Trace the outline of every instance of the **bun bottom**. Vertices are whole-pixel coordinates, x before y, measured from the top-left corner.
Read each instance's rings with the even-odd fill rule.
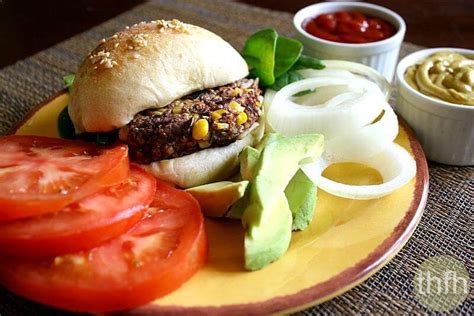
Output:
[[[241,151],[247,146],[255,146],[261,139],[264,132],[264,128],[263,124],[255,123],[246,136],[227,146],[210,148],[188,155],[172,159],[153,162],[147,165],[139,165],[160,180],[175,184],[182,188],[188,188],[227,179],[236,173],[239,165],[238,156]]]

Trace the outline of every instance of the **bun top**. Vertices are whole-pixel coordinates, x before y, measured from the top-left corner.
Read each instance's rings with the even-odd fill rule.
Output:
[[[163,107],[175,100],[196,91],[224,85],[245,77],[248,73],[247,63],[231,45],[215,34],[202,28],[177,21],[157,20],[149,23],[142,22],[126,29],[101,42],[86,58],[79,68],[72,89],[69,113],[77,132],[90,132],[109,131],[124,126],[131,121],[135,114],[146,109]]]

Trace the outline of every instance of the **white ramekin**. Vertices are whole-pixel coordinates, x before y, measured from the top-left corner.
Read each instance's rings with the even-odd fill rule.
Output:
[[[395,69],[401,44],[405,34],[406,26],[404,20],[396,13],[390,10],[380,6],[367,3],[347,2],[325,2],[308,6],[297,12],[293,19],[293,24],[297,31],[297,37],[304,45],[305,54],[322,59],[337,59],[358,62],[369,66],[377,70],[391,82]],[[304,30],[303,23],[306,19],[315,17],[319,15],[337,11],[358,11],[381,18],[391,23],[397,30],[395,35],[384,40],[365,44],[350,44],[334,42],[315,37]]]
[[[402,59],[397,67],[396,73],[398,84],[397,111],[414,130],[427,156],[431,160],[445,164],[461,166],[474,165],[474,106],[458,105],[427,96],[409,86],[404,77],[407,67],[416,63],[438,51],[453,51],[474,59],[474,50],[451,48],[434,48],[419,51],[409,55]]]

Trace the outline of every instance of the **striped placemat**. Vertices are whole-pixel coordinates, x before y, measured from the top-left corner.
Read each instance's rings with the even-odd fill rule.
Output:
[[[128,25],[144,20],[167,19],[175,18],[210,29],[224,38],[239,49],[250,33],[265,27],[274,27],[282,34],[290,36],[294,35],[291,14],[263,9],[234,2],[206,0],[155,0],[137,7],[90,30],[6,68],[0,69],[0,134],[3,134],[32,107],[62,88],[62,77],[66,74],[74,71],[83,57],[95,46],[101,38],[106,37]],[[384,268],[362,284],[342,295],[318,306],[305,310],[300,314],[309,315],[324,313],[350,314],[395,313],[403,312],[412,313],[424,313],[428,311],[415,299],[412,281],[416,269],[425,259],[434,255],[447,254],[462,260],[473,276],[473,237],[474,168],[449,167],[430,162],[430,193],[425,213],[415,233],[402,251]],[[15,296],[4,289],[0,289],[0,315],[61,315],[66,314],[25,300]],[[453,312],[465,314],[472,313],[472,296]],[[401,57],[421,47],[404,43],[401,52]]]

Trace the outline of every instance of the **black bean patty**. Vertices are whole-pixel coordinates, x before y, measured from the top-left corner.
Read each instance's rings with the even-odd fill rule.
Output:
[[[120,131],[120,138],[129,145],[129,150],[132,160],[142,163],[174,158],[190,154],[206,148],[228,145],[235,141],[258,120],[261,113],[261,91],[258,87],[258,81],[251,79],[241,79],[230,84],[197,92],[174,101],[163,108],[146,110],[137,114],[131,122]]]

